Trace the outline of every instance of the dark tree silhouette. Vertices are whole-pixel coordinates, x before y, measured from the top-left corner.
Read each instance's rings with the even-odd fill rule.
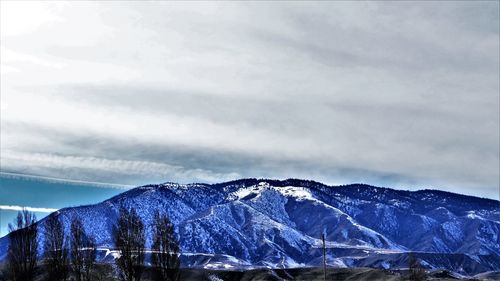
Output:
[[[323,258],[323,265],[324,281],[328,280],[327,279],[326,268],[326,248],[325,237],[325,233],[324,231],[321,235],[322,242]]]
[[[93,238],[88,236],[84,228],[82,223],[79,218],[75,216],[71,223],[71,261],[73,273],[75,277],[76,281],[88,281],[92,280],[92,274],[95,266],[96,254],[96,247]]]
[[[62,224],[56,215],[50,215],[45,222],[44,247],[44,254],[45,264],[44,264],[47,280],[62,281],[68,279],[69,270],[68,249],[68,244],[65,238],[64,229]]]
[[[112,264],[105,263],[101,263],[101,264],[96,265],[93,276],[95,281],[103,281],[116,280]]]
[[[14,281],[30,281],[34,279],[35,275],[35,270],[37,263],[37,253],[38,245],[37,234],[36,215],[24,209],[18,213],[15,224],[9,224],[9,242],[7,266],[10,279]]]
[[[84,244],[83,248],[84,248],[82,256],[83,256],[83,280],[86,281],[91,281],[93,276],[93,273],[95,268],[96,254],[97,250],[96,248],[96,244],[93,238],[88,236],[84,233],[85,241],[84,239]]]
[[[156,210],[154,217],[153,225],[152,254],[151,258],[153,267],[152,268],[152,279],[155,281],[177,281],[179,278],[179,268],[180,264],[179,255],[179,243],[175,235],[174,228],[168,217],[166,215],[162,215]]]
[[[414,253],[409,252],[409,278],[407,278],[411,281],[421,281],[426,280],[426,273],[424,269],[421,266],[418,259],[415,257]]]
[[[130,211],[127,209],[122,207],[119,212],[119,215],[117,223],[114,228],[113,235],[116,248],[120,251],[120,256],[117,260],[117,264],[120,272],[120,278],[125,281],[140,280],[143,270],[145,239],[144,224],[133,207]]]

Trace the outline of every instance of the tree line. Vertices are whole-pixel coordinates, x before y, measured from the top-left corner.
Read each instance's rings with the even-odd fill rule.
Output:
[[[24,210],[19,212],[14,222],[9,225],[9,245],[4,275],[7,280],[18,281],[28,281],[39,280],[41,275],[43,280],[58,281],[74,280],[79,281],[107,280],[109,272],[114,276],[124,281],[138,281],[144,278],[144,272],[148,271],[151,280],[177,281],[179,279],[180,253],[179,243],[175,235],[174,226],[166,215],[156,211],[152,220],[152,228],[151,247],[146,250],[146,227],[135,209],[121,207],[119,212],[117,220],[113,228],[112,234],[118,256],[115,260],[116,265],[115,269],[105,264],[97,262],[97,247],[95,239],[86,230],[80,218],[73,216],[69,228],[69,233],[65,233],[64,223],[56,213],[49,215],[45,221],[43,245],[39,245],[40,237],[36,216],[31,212]],[[146,253],[150,254],[150,265],[145,264]],[[39,255],[39,246],[43,248],[42,255]]]

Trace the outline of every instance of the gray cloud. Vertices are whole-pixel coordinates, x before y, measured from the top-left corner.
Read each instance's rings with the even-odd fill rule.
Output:
[[[100,3],[40,4],[40,24],[2,33],[2,71],[2,105],[2,168],[14,172],[27,172],[41,175],[125,184],[138,184],[152,181],[213,182],[241,177],[303,177],[334,183],[363,182],[411,189],[429,187],[495,198],[499,187],[499,26],[498,2],[428,2],[416,3],[370,2],[296,3],[168,3],[104,2]],[[15,11],[15,4],[8,3],[2,11]],[[2,16],[2,28],[12,26]]]

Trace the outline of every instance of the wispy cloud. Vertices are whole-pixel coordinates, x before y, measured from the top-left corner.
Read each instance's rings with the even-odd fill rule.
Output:
[[[59,209],[47,208],[33,207],[25,206],[5,205],[0,205],[0,210],[6,210],[19,211],[26,210],[32,212],[51,213],[56,211]]]
[[[26,174],[18,173],[0,172],[0,177],[8,178],[23,179],[29,179],[37,181],[41,181],[59,183],[81,185],[85,185],[97,187],[107,188],[128,189],[136,186],[124,184],[107,183],[101,182],[88,181],[68,179],[42,176]]]
[[[184,167],[149,161],[116,160],[96,157],[72,156],[38,153],[18,153],[5,150],[2,154],[2,159],[5,164],[12,169],[21,169],[34,171],[42,169],[60,171],[64,173],[71,170],[82,171],[93,171],[94,174],[119,174],[138,177],[149,176],[156,179],[169,179],[192,178],[211,182],[221,180],[233,179],[240,176],[235,173],[231,174],[215,173],[208,170],[200,169],[185,169]],[[130,188],[132,185],[103,183],[89,181],[73,180],[67,180],[59,178],[35,176],[38,179],[64,181],[68,183],[82,183],[95,186],[121,188]],[[10,176],[23,175],[16,173],[1,173]]]

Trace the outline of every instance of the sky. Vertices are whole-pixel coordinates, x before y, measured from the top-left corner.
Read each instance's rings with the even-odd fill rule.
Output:
[[[132,186],[162,182],[219,182],[245,177],[270,178],[305,178],[332,184],[363,183],[409,190],[431,188],[495,199],[499,199],[500,120],[499,1],[343,2],[182,2],[56,1],[30,2],[1,1],[0,100],[1,107],[0,164],[0,211],[13,215],[12,205],[49,209],[97,202]],[[68,194],[50,201],[50,194],[59,192]],[[26,194],[36,194],[29,200],[20,199]]]

